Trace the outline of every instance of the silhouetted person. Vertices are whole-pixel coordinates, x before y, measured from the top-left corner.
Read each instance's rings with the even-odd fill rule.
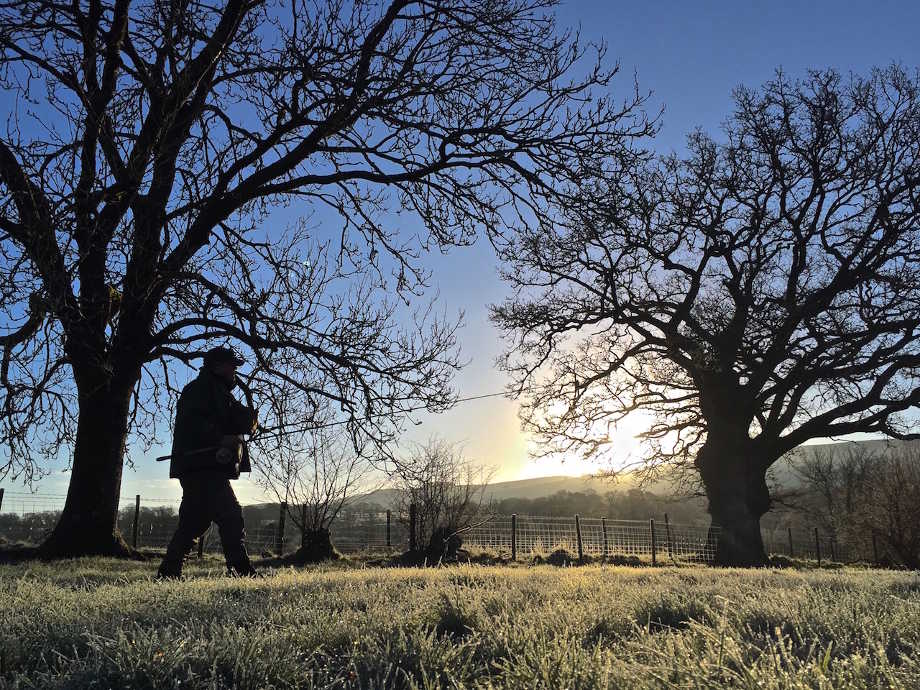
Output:
[[[233,349],[216,346],[205,354],[204,363],[198,377],[184,387],[177,405],[169,478],[178,478],[184,491],[179,511],[179,522],[158,572],[158,577],[180,577],[183,560],[197,538],[203,534],[213,521],[218,525],[228,570],[244,576],[255,573],[246,550],[242,511],[229,481],[251,470],[243,434],[252,433],[257,425],[256,410],[237,401],[231,392],[237,383],[234,370],[244,361]]]

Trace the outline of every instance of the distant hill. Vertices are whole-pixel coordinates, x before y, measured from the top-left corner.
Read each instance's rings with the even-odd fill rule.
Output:
[[[920,450],[920,441],[903,441],[891,439],[877,439],[875,440],[843,441],[818,444],[811,444],[800,446],[793,451],[791,455],[798,456],[827,451],[842,451],[849,447],[857,447],[879,453],[890,449],[913,448]]]
[[[509,498],[518,498],[535,499],[553,495],[561,491],[576,492],[593,491],[600,494],[615,490],[625,490],[635,485],[627,477],[613,481],[588,475],[579,477],[561,475],[493,483],[488,485],[484,496],[485,502],[498,501]],[[375,503],[386,509],[395,506],[396,489],[381,489],[370,493],[354,496],[354,503]]]
[[[508,498],[537,498],[551,495],[561,491],[576,492],[584,492],[593,491],[597,493],[605,493],[612,490],[625,488],[628,483],[623,480],[613,481],[590,476],[575,477],[562,475],[493,483],[489,485],[486,491],[486,500],[502,500]]]
[[[529,499],[543,498],[563,491],[572,492],[593,492],[604,494],[610,491],[626,491],[638,485],[627,475],[622,475],[615,481],[586,475],[581,477],[565,476],[551,476],[492,483],[486,490],[485,501],[499,501],[510,498]],[[792,467],[798,460],[822,452],[844,452],[849,447],[856,446],[878,452],[883,452],[887,449],[913,444],[920,448],[920,441],[906,442],[887,440],[863,440],[859,441],[845,441],[801,446],[770,468],[771,479],[774,486],[787,490],[800,488],[802,483]],[[369,493],[353,496],[351,504],[376,504],[382,509],[392,509],[396,502],[396,489],[380,489]],[[667,480],[660,480],[644,489],[660,496],[666,496],[671,493],[670,486]]]

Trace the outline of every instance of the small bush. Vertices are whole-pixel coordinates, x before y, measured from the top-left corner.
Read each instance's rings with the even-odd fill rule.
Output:
[[[550,565],[563,567],[572,565],[577,559],[564,548],[558,548],[551,553],[546,557],[545,562]]]

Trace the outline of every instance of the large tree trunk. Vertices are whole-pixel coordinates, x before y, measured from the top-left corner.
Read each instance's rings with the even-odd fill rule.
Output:
[[[711,434],[695,459],[708,497],[712,526],[711,540],[716,541],[714,564],[726,566],[746,567],[766,565],[767,559],[760,527],[760,518],[769,510],[770,501],[765,468],[752,453],[747,439],[721,439]]]
[[[77,433],[72,466],[72,472],[64,509],[56,527],[41,547],[40,554],[45,557],[69,557],[87,555],[105,555],[128,556],[134,553],[121,537],[116,528],[130,402],[133,388],[124,384],[113,388],[111,378],[92,387],[78,384],[78,388],[91,388],[87,393],[80,392]]]

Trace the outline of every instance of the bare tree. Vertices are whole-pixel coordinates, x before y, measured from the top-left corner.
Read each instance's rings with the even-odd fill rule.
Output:
[[[920,497],[920,450],[916,445],[883,454],[878,460],[878,466],[873,468],[872,480],[865,485],[865,493],[860,507],[864,509],[863,523],[867,532],[881,537],[883,546],[901,563],[912,570],[920,569],[920,512],[917,508]]]
[[[840,540],[868,554],[874,536],[878,546],[899,562],[912,569],[920,568],[920,512],[917,508],[920,497],[920,448],[917,444],[895,445],[880,449],[872,449],[852,444],[843,449],[824,448],[795,460],[792,465],[806,487],[812,491],[814,502],[809,513],[818,519]]]
[[[281,394],[302,403],[297,419],[270,419],[265,439],[303,424],[317,399],[334,400],[358,448],[373,444],[385,456],[405,410],[421,405],[436,412],[452,404],[449,377],[455,366],[454,323],[420,308],[416,321],[396,309],[422,291],[428,278],[419,257],[426,248],[470,243],[482,227],[494,235],[549,212],[575,184],[573,158],[598,171],[628,156],[630,138],[648,130],[635,93],[622,105],[593,90],[607,87],[616,71],[602,68],[603,47],[583,47],[572,34],[556,32],[552,0],[346,2],[342,0],[239,1],[211,4],[166,0],[88,0],[69,4],[27,0],[0,3],[0,84],[13,108],[0,141],[0,291],[4,323],[0,338],[0,461],[6,476],[34,478],[42,460],[73,454],[68,498],[59,523],[43,548],[46,554],[125,553],[115,525],[126,443],[150,444],[176,381],[214,338],[237,341],[255,364],[247,377],[262,405]],[[259,229],[276,222],[272,210],[289,205],[316,213],[313,227],[304,222],[285,232]],[[583,77],[572,76],[585,59],[595,64]],[[403,217],[420,228],[407,233]]]
[[[291,434],[284,437],[284,443],[274,444],[270,458],[258,463],[256,470],[259,483],[273,493],[279,502],[286,504],[288,516],[301,533],[301,545],[290,560],[297,563],[312,563],[337,557],[330,536],[330,528],[347,502],[357,490],[366,489],[373,467],[371,459],[352,447],[348,434],[342,432],[331,415],[317,416],[313,420],[315,428],[301,436]]]
[[[481,516],[484,496],[493,472],[464,456],[459,446],[437,438],[431,438],[424,444],[418,446],[406,457],[395,461],[395,468],[392,474],[392,484],[397,491],[396,510],[406,520],[411,505],[416,512],[416,537],[419,544],[425,544],[425,552],[431,562],[454,556],[462,541],[462,532]]]
[[[772,504],[765,473],[779,457],[811,438],[872,431],[898,438],[916,437],[902,415],[920,404],[920,103],[917,76],[894,66],[847,80],[832,71],[813,72],[801,82],[780,74],[760,90],[739,89],[721,143],[698,131],[688,138],[688,155],[663,157],[633,173],[584,185],[580,211],[552,227],[527,231],[503,250],[509,266],[505,274],[517,293],[492,313],[511,341],[504,364],[515,376],[514,390],[526,394],[523,423],[552,452],[579,453],[602,460],[611,443],[613,425],[636,410],[655,417],[646,434],[645,468],[670,467],[692,472],[705,490],[713,525],[721,528],[717,559],[724,564],[759,564],[766,561],[759,520]]]
[[[807,516],[835,539],[852,544],[860,540],[853,527],[857,527],[853,519],[865,497],[863,488],[871,482],[875,471],[875,454],[856,443],[812,448],[804,447],[790,454],[789,465],[808,493],[798,497],[796,509]]]
[[[797,481],[795,487],[788,490],[794,498],[786,503],[785,518],[796,526],[808,530],[816,526],[833,540],[846,546],[850,554],[871,553],[871,531],[867,531],[863,519],[856,517],[862,510],[862,502],[865,498],[864,490],[875,473],[875,454],[861,444],[854,442],[799,447],[786,455],[786,464]],[[770,488],[776,504],[776,490]]]

